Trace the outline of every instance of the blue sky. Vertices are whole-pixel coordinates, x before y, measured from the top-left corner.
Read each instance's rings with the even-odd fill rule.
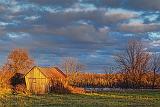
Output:
[[[78,58],[80,62],[86,64],[86,71],[95,72],[103,72],[103,67],[105,66],[114,65],[114,61],[113,58],[116,53],[123,51],[125,45],[130,38],[136,38],[140,40],[144,41],[148,50],[153,51],[159,52],[160,46],[160,0],[0,0],[0,54],[1,64],[5,63],[6,58],[10,50],[17,47],[20,48],[25,48],[29,50],[31,55],[36,61],[37,65],[46,66],[58,65],[63,57],[74,57]]]

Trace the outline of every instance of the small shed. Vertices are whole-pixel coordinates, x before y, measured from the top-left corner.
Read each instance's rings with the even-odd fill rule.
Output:
[[[25,77],[25,81],[27,89],[28,90],[33,93],[38,94],[42,94],[47,93],[51,91],[51,88],[55,80],[56,81],[63,82],[65,80],[66,76],[59,68],[55,67],[40,67],[36,66],[34,67],[30,70],[30,71],[26,73],[24,77]]]

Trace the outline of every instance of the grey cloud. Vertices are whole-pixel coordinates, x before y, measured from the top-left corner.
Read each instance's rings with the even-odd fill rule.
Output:
[[[8,33],[8,36],[4,36],[2,42],[5,38],[5,41],[7,41],[13,44],[18,47],[23,47],[31,49],[34,48],[43,48],[52,49],[53,47],[57,49],[58,48],[65,49],[77,49],[75,48],[81,49],[94,50],[95,50],[102,47],[105,44],[107,44],[107,38],[108,30],[106,27],[97,29],[93,26],[89,25],[85,25],[73,26],[70,25],[70,26],[54,29],[40,26],[38,28],[37,26],[32,28],[33,29],[21,30],[21,33],[18,32],[20,31],[14,31],[14,33]],[[25,43],[24,41],[25,39]]]
[[[128,3],[128,7],[131,8],[145,10],[160,10],[160,0],[128,0],[127,3]]]
[[[74,46],[81,48],[87,48],[88,44],[89,45],[95,45],[94,48],[99,47],[99,45],[104,44],[102,43],[107,43],[107,35],[109,31],[110,30],[106,27],[96,29],[94,26],[90,25],[77,25],[79,26],[71,25],[67,25],[69,26],[58,28],[48,28],[44,26],[36,26],[32,28],[32,30],[25,31],[25,32],[29,32],[33,35],[32,38],[33,39],[39,43],[44,44],[49,44],[47,45],[51,46],[55,44],[58,44],[59,46],[66,47],[65,44],[77,44]],[[71,46],[72,48],[74,47],[72,46]],[[90,46],[88,47],[92,48]]]
[[[35,6],[39,9],[34,9],[31,5],[31,8],[23,9],[18,9],[18,11],[16,12],[11,12],[11,14],[5,15],[7,16],[9,15],[10,21],[13,20],[17,20],[22,21],[25,25],[25,23],[36,24],[41,24],[45,25],[46,23],[51,26],[59,27],[64,26],[70,24],[72,24],[77,21],[82,20],[88,21],[88,20],[98,25],[109,25],[118,23],[122,21],[124,21],[130,18],[133,18],[138,17],[138,13],[137,15],[136,12],[132,11],[122,13],[122,12],[113,13],[109,10],[106,8],[97,8],[94,10],[89,11],[85,11],[85,9],[78,8],[82,11],[75,11],[73,10],[77,10],[71,6],[72,7],[62,9],[61,11],[57,12],[42,11],[41,12],[42,8],[41,6]],[[28,21],[24,20],[24,18],[34,16],[39,16],[38,20],[34,20],[34,22],[32,21]],[[11,9],[10,11],[14,10],[15,7],[11,7]],[[69,9],[71,10],[67,12],[67,9]],[[21,4],[18,4],[18,8],[20,5]]]
[[[77,41],[89,42],[102,43],[103,41],[107,41],[106,40],[108,29],[95,29],[93,26],[89,25],[82,25],[78,26],[69,26],[65,28],[57,29],[55,30],[55,34],[60,35],[65,35]]]
[[[96,6],[101,7],[105,7],[120,8],[120,7],[136,10],[140,10],[144,11],[142,10],[149,11],[147,10],[155,11],[159,11],[160,9],[160,0],[104,0],[98,1],[100,0],[93,0],[95,1],[91,0],[82,0],[82,1],[95,4]]]
[[[6,7],[0,4],[0,13],[2,14],[6,9]]]
[[[159,31],[160,27],[160,24],[158,23],[152,23],[148,24],[140,23],[129,23],[127,24],[120,24],[117,29],[117,30],[121,32],[134,33],[144,33],[148,32]]]
[[[159,15],[158,11],[159,9],[158,5],[160,1],[156,0],[155,1],[147,0],[28,0],[22,1],[14,0],[17,2],[12,2],[2,3],[0,0],[0,19],[2,23],[0,23],[4,27],[0,26],[0,49],[5,52],[14,47],[28,48],[33,56],[41,65],[45,65],[46,62],[50,65],[59,62],[60,58],[68,56],[78,57],[82,62],[88,65],[89,70],[93,71],[93,65],[95,70],[100,69],[102,65],[113,63],[112,54],[123,51],[124,47],[129,39],[134,35],[138,35],[135,38],[144,40],[145,39],[149,40],[147,36],[148,32],[159,31],[160,26],[159,21],[159,17],[154,19],[150,14],[155,14]],[[132,18],[142,20],[142,23],[128,23]],[[159,46],[159,41],[157,41],[150,44],[154,46]],[[24,34],[28,34],[28,36],[24,36]],[[145,5],[140,4],[138,3],[144,3]],[[141,12],[144,14],[139,14]],[[155,37],[152,38],[156,39]]]
[[[100,0],[93,0],[95,1],[91,0],[82,0],[82,2],[87,3],[92,3],[96,5],[98,7],[119,7],[123,4],[123,0],[104,0],[98,1]]]
[[[37,4],[42,5],[59,5],[65,7],[70,6],[80,0],[25,0],[28,2]]]
[[[48,14],[48,16],[46,17],[53,19],[54,21],[54,18],[56,22],[57,21],[56,18],[61,22],[62,20],[62,24],[64,22],[70,22],[80,20],[90,20],[97,23],[98,24],[103,24],[101,25],[116,23],[120,21],[122,21],[130,18],[134,18],[138,16],[138,15],[132,12],[128,13],[110,13],[110,11],[108,10],[99,9],[97,10],[85,12],[81,11],[83,12],[66,12],[58,14]],[[54,16],[56,15],[57,17]]]
[[[42,16],[37,20],[33,22],[35,23],[31,22],[28,22],[32,24],[42,25],[46,25],[47,22],[47,26],[52,28],[54,27],[58,28],[56,27],[63,27],[69,25],[75,24],[78,21],[82,20],[86,21],[90,21],[90,22],[95,24],[98,25],[104,26],[105,25],[112,25],[118,23],[120,23],[122,21],[129,20],[127,19],[138,17],[138,15],[137,14],[133,12],[127,13],[110,13],[109,11],[105,10],[93,10],[95,11],[79,12],[66,12],[52,13],[48,13],[42,14]]]

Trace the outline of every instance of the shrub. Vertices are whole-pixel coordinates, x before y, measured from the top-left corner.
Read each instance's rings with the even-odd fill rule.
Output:
[[[15,92],[19,94],[30,94],[29,91],[27,91],[25,84],[19,84],[15,86]]]
[[[10,84],[10,79],[13,77],[14,73],[7,71],[1,71],[0,74],[0,93],[4,94],[7,93],[12,93],[13,89],[12,91],[12,86]]]

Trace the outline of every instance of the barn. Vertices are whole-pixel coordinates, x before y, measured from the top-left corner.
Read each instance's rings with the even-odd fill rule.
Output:
[[[53,84],[57,83],[57,81],[62,83],[65,80],[66,76],[58,67],[40,67],[36,66],[34,67],[28,72],[24,75],[25,79],[26,86],[28,91],[29,91],[36,94],[42,94],[50,92],[52,88],[50,88],[54,85]]]

